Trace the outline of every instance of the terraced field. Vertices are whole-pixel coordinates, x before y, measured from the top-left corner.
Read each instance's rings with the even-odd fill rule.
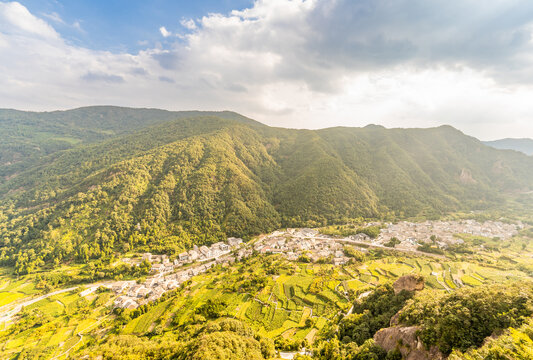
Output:
[[[533,269],[528,255],[515,253],[517,244],[498,252],[483,253],[482,261],[462,256],[450,256],[440,259],[406,254],[369,252],[364,262],[354,262],[341,266],[291,262],[278,255],[258,256],[225,268],[217,267],[194,278],[164,300],[134,311],[113,312],[111,305],[115,296],[110,293],[94,294],[82,299],[77,292],[61,293],[31,304],[21,314],[24,321],[11,325],[0,324],[0,358],[10,358],[24,349],[39,347],[43,357],[63,359],[110,330],[120,334],[158,336],[195,322],[201,324],[205,315],[198,310],[210,302],[216,305],[218,316],[228,316],[243,320],[259,334],[273,339],[302,340],[312,343],[323,334],[321,330],[329,327],[330,321],[340,314],[346,314],[356,298],[380,285],[393,282],[404,274],[420,274],[425,277],[426,287],[449,292],[462,287],[474,287],[490,283],[527,278]],[[27,278],[16,279],[4,274],[0,276],[0,306],[12,307],[23,300],[37,297],[42,290],[36,289],[36,280]],[[513,255],[514,263],[505,259]]]
[[[302,264],[293,266],[290,272],[282,272],[272,276],[268,276],[264,287],[255,293],[241,292],[229,292],[224,289],[225,284],[235,281],[241,271],[234,271],[232,279],[223,274],[213,274],[196,277],[190,287],[188,300],[181,301],[168,310],[168,317],[173,318],[175,323],[185,323],[188,317],[194,315],[194,310],[209,299],[222,301],[225,305],[225,310],[227,314],[243,320],[249,323],[261,334],[271,337],[281,336],[296,339],[307,338],[310,342],[318,331],[326,324],[328,319],[340,311],[344,311],[350,305],[343,293],[339,293],[334,289],[349,276],[334,272],[331,265],[312,265]],[[139,327],[128,324],[123,331],[130,333],[140,333]]]
[[[35,284],[33,281],[29,281],[25,278],[19,279],[20,280],[13,279],[7,276],[2,276],[0,279],[0,307],[11,304],[16,301],[27,297],[31,295],[37,294],[41,291],[35,288]]]
[[[436,289],[445,290],[451,290],[465,286],[478,286],[485,283],[498,282],[509,280],[516,280],[527,277],[527,273],[514,269],[504,269],[491,266],[482,266],[478,264],[465,261],[458,261],[444,260],[440,262],[432,258],[404,258],[389,257],[379,260],[368,261],[358,266],[346,266],[347,272],[352,278],[344,282],[349,290],[353,291],[357,294],[364,292],[379,284],[390,282],[405,274],[414,273],[423,275],[426,281],[426,286]]]
[[[274,256],[282,264],[284,269],[275,274],[265,276],[264,286],[258,289],[251,290],[244,287],[235,287],[243,278],[264,275],[259,258],[252,264],[237,264],[231,269],[217,270],[195,277],[190,285],[180,291],[170,304],[160,304],[145,314],[127,323],[121,331],[126,334],[143,334],[151,331],[159,324],[169,324],[182,325],[196,315],[196,309],[209,300],[223,302],[225,314],[246,321],[260,334],[272,338],[281,337],[289,339],[307,339],[310,343],[328,321],[340,312],[346,312],[350,306],[350,300],[380,284],[390,283],[402,275],[413,273],[421,274],[426,278],[426,287],[449,291],[464,286],[477,286],[488,282],[497,281],[503,276],[508,278],[513,276],[513,272],[497,270],[465,262],[439,261],[432,258],[388,257],[340,267],[323,264],[305,264],[291,263]],[[516,277],[525,275],[517,272]]]
[[[21,313],[27,318],[31,325],[33,320],[40,326],[35,327],[18,324],[0,327],[0,358],[7,358],[23,349],[30,349],[38,346],[47,350],[42,354],[49,358],[58,356],[65,359],[68,352],[79,348],[91,340],[92,336],[84,336],[82,340],[79,334],[83,334],[98,325],[109,312],[108,307],[111,304],[109,294],[102,295],[107,301],[98,301],[98,296],[94,296],[90,299],[81,298],[76,290],[54,295],[34,303],[24,308]],[[10,284],[4,285],[0,293],[0,298],[6,303],[5,299],[31,299],[32,295],[36,296],[38,292],[33,282],[13,281],[5,280]],[[11,300],[8,304],[13,305],[16,300]]]

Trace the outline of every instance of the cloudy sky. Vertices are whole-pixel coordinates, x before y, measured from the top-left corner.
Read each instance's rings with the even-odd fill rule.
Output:
[[[471,135],[487,140],[505,137],[533,137],[533,0],[235,0],[93,0],[89,1],[35,0],[8,2],[0,0],[0,107],[27,110],[53,110],[100,104],[185,110],[233,110],[270,125],[303,128],[319,128],[333,126],[362,126],[371,123],[392,127],[426,127],[449,124]]]

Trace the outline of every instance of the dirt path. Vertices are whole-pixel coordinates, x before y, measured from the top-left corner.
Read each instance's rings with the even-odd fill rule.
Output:
[[[451,292],[452,291],[445,283],[445,281],[443,282],[440,281],[438,277],[438,276],[437,272],[434,276],[435,276],[436,280],[447,292]],[[444,281],[445,277],[445,273],[446,271],[444,269],[442,276]]]
[[[339,294],[339,296],[343,297],[344,298],[348,301],[350,301],[349,297],[345,294],[344,293],[339,291],[338,288],[338,287],[342,285],[344,289],[346,289],[344,284],[342,283],[345,281],[341,281],[340,283],[335,286],[335,292]]]
[[[368,296],[372,293],[372,290],[371,290],[360,294],[357,299],[359,300],[364,298]],[[354,306],[353,304],[351,307],[345,315],[346,316],[350,315],[353,312]]]
[[[77,334],[75,335],[79,336],[79,340],[77,342],[64,352],[51,358],[51,360],[59,359],[60,357],[67,356],[71,350],[72,349],[80,343],[83,339],[83,335],[81,334]]]
[[[68,349],[66,350],[62,353],[51,358],[51,360],[55,360],[68,355],[72,349],[74,349],[79,343],[83,341],[83,337],[88,330],[98,325],[111,315],[106,315],[98,321],[90,326],[84,330],[77,333],[78,334],[75,335],[80,337],[80,339]]]

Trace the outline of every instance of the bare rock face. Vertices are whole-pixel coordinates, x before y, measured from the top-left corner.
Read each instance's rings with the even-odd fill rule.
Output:
[[[388,352],[397,348],[401,353],[403,359],[410,360],[443,360],[446,358],[434,345],[431,349],[427,350],[422,342],[416,334],[420,327],[412,326],[410,327],[391,327],[379,330],[374,336],[374,341],[380,346]]]
[[[399,319],[401,312],[401,310],[400,310],[392,317],[390,321],[390,325],[391,327],[398,326],[399,324]]]
[[[423,290],[425,285],[423,277],[418,275],[405,275],[397,279],[393,284],[395,294],[399,294],[402,290],[411,291],[418,291]]]
[[[477,182],[473,177],[469,169],[463,168],[460,175],[460,181],[465,184],[476,184]]]

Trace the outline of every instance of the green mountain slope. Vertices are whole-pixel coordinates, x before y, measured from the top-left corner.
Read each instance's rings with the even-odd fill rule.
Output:
[[[39,113],[4,109],[0,109],[0,131],[3,140],[0,144],[0,176],[7,176],[39,161],[40,157],[62,150],[72,148],[79,144],[94,143],[120,135],[131,133],[143,128],[173,120],[196,116],[215,116],[251,124],[257,123],[238,114],[229,111],[219,112],[210,112],[188,111],[174,112],[156,109],[137,109],[108,106],[93,106],[64,111],[58,111]]]
[[[327,129],[318,131],[326,141],[333,146],[344,162],[359,174],[364,176],[372,186],[380,200],[390,209],[401,209],[410,215],[425,211],[429,213],[441,211],[457,206],[475,207],[480,204],[496,200],[497,193],[517,191],[528,188],[531,184],[531,161],[524,156],[497,151],[486,147],[476,139],[466,136],[452,127],[443,126],[435,129],[386,129],[378,127],[369,127],[362,129]]]
[[[0,186],[0,262],[15,267],[19,273],[31,271],[40,265],[69,261],[85,262],[132,249],[175,253],[193,245],[214,242],[229,236],[247,236],[272,230],[281,226],[313,226],[342,222],[359,217],[437,216],[448,211],[481,209],[505,202],[505,194],[529,191],[533,186],[533,159],[519,153],[492,149],[450,127],[430,129],[387,129],[375,126],[363,128],[334,128],[315,131],[271,128],[232,113],[213,117],[202,113],[155,124],[127,133],[39,156],[38,160],[4,176]],[[91,118],[98,119],[102,109],[96,107]]]

